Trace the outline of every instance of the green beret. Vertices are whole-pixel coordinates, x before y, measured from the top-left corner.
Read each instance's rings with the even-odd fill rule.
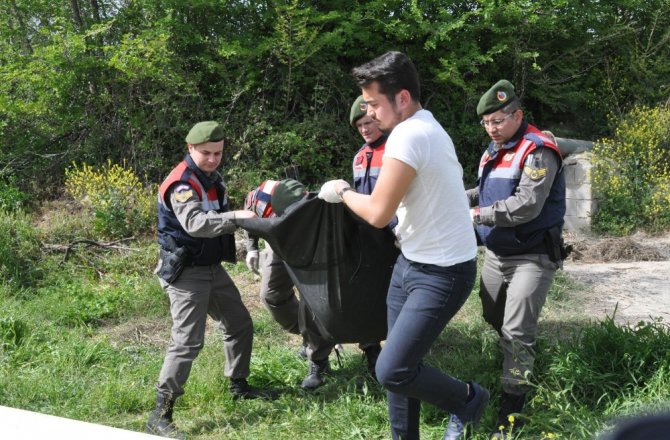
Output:
[[[356,121],[367,114],[367,105],[364,100],[362,95],[356,99],[351,108],[350,113],[350,124],[355,127]],[[361,107],[365,108],[363,111]]]
[[[188,144],[196,145],[208,142],[217,142],[223,140],[224,136],[222,127],[215,121],[204,121],[196,124],[192,127],[185,139]]]
[[[275,213],[279,216],[281,216],[289,206],[303,198],[305,194],[305,186],[296,180],[290,179],[286,179],[279,182],[273,192],[271,198],[271,203],[274,214]]]
[[[514,86],[508,81],[503,79],[499,81],[495,84],[487,91],[483,95],[480,99],[476,109],[478,116],[480,116],[492,113],[502,108],[517,99]]]

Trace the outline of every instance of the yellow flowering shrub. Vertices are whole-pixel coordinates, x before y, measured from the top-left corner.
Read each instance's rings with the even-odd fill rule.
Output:
[[[599,211],[594,215],[593,224],[598,231],[621,235],[627,234],[639,228],[653,231],[667,229],[670,225],[670,109],[666,105],[653,108],[645,107],[637,107],[621,120],[612,138],[605,138],[596,143],[593,150],[594,156],[592,175],[594,188],[599,197]]]
[[[92,214],[95,230],[108,238],[123,238],[150,231],[156,220],[156,185],[145,186],[131,169],[127,168],[125,164],[113,164],[109,161],[98,169],[85,163],[79,165],[75,163],[69,168],[65,170],[65,189],[78,203]]]

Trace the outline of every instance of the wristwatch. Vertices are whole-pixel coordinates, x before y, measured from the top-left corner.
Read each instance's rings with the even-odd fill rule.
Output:
[[[337,193],[337,194],[342,201],[343,199],[343,194],[347,191],[353,191],[353,188],[349,187],[345,187]]]

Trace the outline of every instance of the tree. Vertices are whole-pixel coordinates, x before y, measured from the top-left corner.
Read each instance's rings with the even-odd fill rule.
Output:
[[[611,132],[608,114],[623,115],[634,105],[666,102],[670,73],[670,2],[666,0],[615,0],[608,2],[584,2],[580,0],[476,0],[368,0],[356,2],[285,0],[73,0],[55,3],[44,0],[9,0],[0,4],[0,154],[0,170],[44,195],[44,188],[60,188],[63,168],[73,160],[96,164],[125,161],[137,174],[155,182],[183,155],[183,135],[196,120],[215,119],[223,122],[227,134],[225,172],[235,186],[248,187],[262,178],[281,178],[285,166],[300,164],[305,183],[316,185],[326,177],[345,177],[359,137],[348,125],[348,108],[359,92],[350,76],[350,69],[388,50],[404,50],[416,64],[422,80],[422,104],[443,123],[454,140],[469,183],[474,182],[477,159],[487,138],[478,125],[475,108],[481,93],[502,77],[512,80],[523,99],[527,117],[543,129],[550,129],[560,136],[593,139]]]

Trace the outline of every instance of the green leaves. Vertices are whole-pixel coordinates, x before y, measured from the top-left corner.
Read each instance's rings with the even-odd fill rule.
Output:
[[[36,263],[41,259],[41,252],[38,234],[30,222],[30,216],[20,209],[14,212],[0,210],[0,283],[7,283],[15,289],[30,286],[40,277],[39,269]]]
[[[594,217],[594,227],[603,232],[624,236],[638,228],[653,230],[663,230],[670,226],[670,141],[670,108],[664,105],[653,108],[643,107],[635,108],[623,118],[614,118],[617,124],[616,135],[612,138],[604,138],[594,146],[593,173],[593,185],[600,195],[599,200],[599,208]]]
[[[183,154],[183,135],[196,120],[217,119],[226,125],[227,149],[233,155],[248,147],[248,134],[272,131],[275,141],[281,132],[305,137],[296,126],[313,124],[311,137],[329,145],[326,160],[314,154],[302,166],[322,170],[325,162],[348,165],[358,140],[348,125],[348,109],[358,92],[350,76],[350,69],[388,50],[403,50],[419,68],[423,92],[422,103],[442,121],[458,147],[467,176],[473,173],[486,136],[476,124],[475,107],[481,93],[502,77],[511,80],[522,95],[526,114],[536,125],[565,137],[592,139],[611,132],[607,114],[623,115],[636,103],[652,106],[667,99],[670,65],[670,5],[666,0],[624,0],[589,2],[578,0],[528,0],[460,2],[441,0],[369,0],[358,2],[319,1],[160,0],[49,2],[45,0],[13,0],[0,4],[0,152],[14,174],[42,196],[45,188],[58,188],[62,182],[61,170],[73,160],[96,163],[125,161],[156,183]],[[230,177],[257,173],[262,154],[253,153],[243,161],[227,159]],[[256,148],[269,140],[255,135]]]

